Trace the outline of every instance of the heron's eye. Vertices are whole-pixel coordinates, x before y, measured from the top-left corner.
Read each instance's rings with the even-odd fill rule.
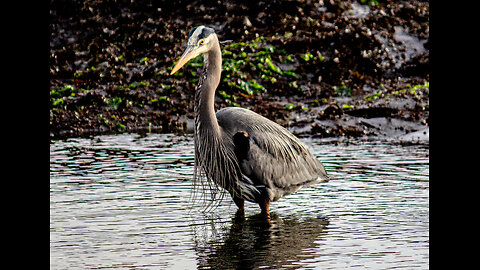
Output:
[[[199,41],[199,45],[204,45],[205,41],[203,39]]]

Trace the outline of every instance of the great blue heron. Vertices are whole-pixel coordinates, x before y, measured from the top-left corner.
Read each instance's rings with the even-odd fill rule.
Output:
[[[213,29],[202,25],[194,28],[188,33],[188,43],[185,51],[171,72],[171,76],[190,60],[204,54],[204,64],[203,71],[195,92],[194,108],[195,180],[199,169],[203,171],[208,181],[217,189],[221,187],[229,192],[240,211],[244,211],[244,200],[260,204],[261,212],[266,218],[270,218],[269,208],[270,202],[297,191],[302,187],[329,180],[324,167],[320,161],[312,155],[305,144],[287,130],[278,124],[250,110],[237,107],[230,107],[224,108],[215,113],[214,104],[215,91],[220,81],[222,65],[222,57],[218,38]]]

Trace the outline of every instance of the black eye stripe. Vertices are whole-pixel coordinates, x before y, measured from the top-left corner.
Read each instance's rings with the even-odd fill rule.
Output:
[[[206,28],[203,28],[201,32],[198,36],[198,39],[204,39],[206,36]]]
[[[199,35],[198,34],[198,39],[204,39],[213,33],[214,33],[214,30],[210,28],[206,27],[204,27]]]
[[[188,39],[190,43],[194,44],[198,44],[198,41],[202,39],[205,39],[215,32],[212,28],[206,27],[202,25],[203,26],[198,26],[190,30],[188,34]],[[195,31],[197,31],[199,27],[201,27],[201,31],[194,36]]]

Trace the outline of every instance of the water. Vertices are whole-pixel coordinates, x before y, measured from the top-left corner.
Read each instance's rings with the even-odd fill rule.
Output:
[[[130,134],[96,136],[92,139],[78,138],[52,142],[50,148],[50,269],[234,269],[242,266],[247,269],[343,269],[347,268],[370,269],[402,268],[409,269],[429,269],[429,148],[426,144],[408,145],[391,142],[358,140],[350,141],[303,139],[312,151],[324,164],[333,181],[300,190],[271,204],[272,221],[269,225],[258,216],[258,205],[246,202],[245,218],[235,215],[236,207],[229,198],[224,199],[217,208],[207,213],[201,213],[202,205],[190,203],[193,168],[193,142],[191,136],[151,133],[146,135]]]

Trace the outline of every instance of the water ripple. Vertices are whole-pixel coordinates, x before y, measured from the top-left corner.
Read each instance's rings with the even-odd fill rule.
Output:
[[[90,139],[76,138],[52,142],[50,146],[50,258],[52,269],[199,269],[236,268],[241,265],[248,265],[256,269],[298,269],[389,268],[428,269],[429,241],[429,145],[402,145],[391,142],[375,141],[304,140],[314,153],[324,164],[333,181],[302,190],[271,204],[272,222],[267,225],[258,215],[258,206],[247,203],[245,217],[235,216],[236,208],[228,197],[210,212],[202,213],[202,206],[191,202],[193,163],[193,142],[191,137],[168,134],[123,134],[98,136]]]

